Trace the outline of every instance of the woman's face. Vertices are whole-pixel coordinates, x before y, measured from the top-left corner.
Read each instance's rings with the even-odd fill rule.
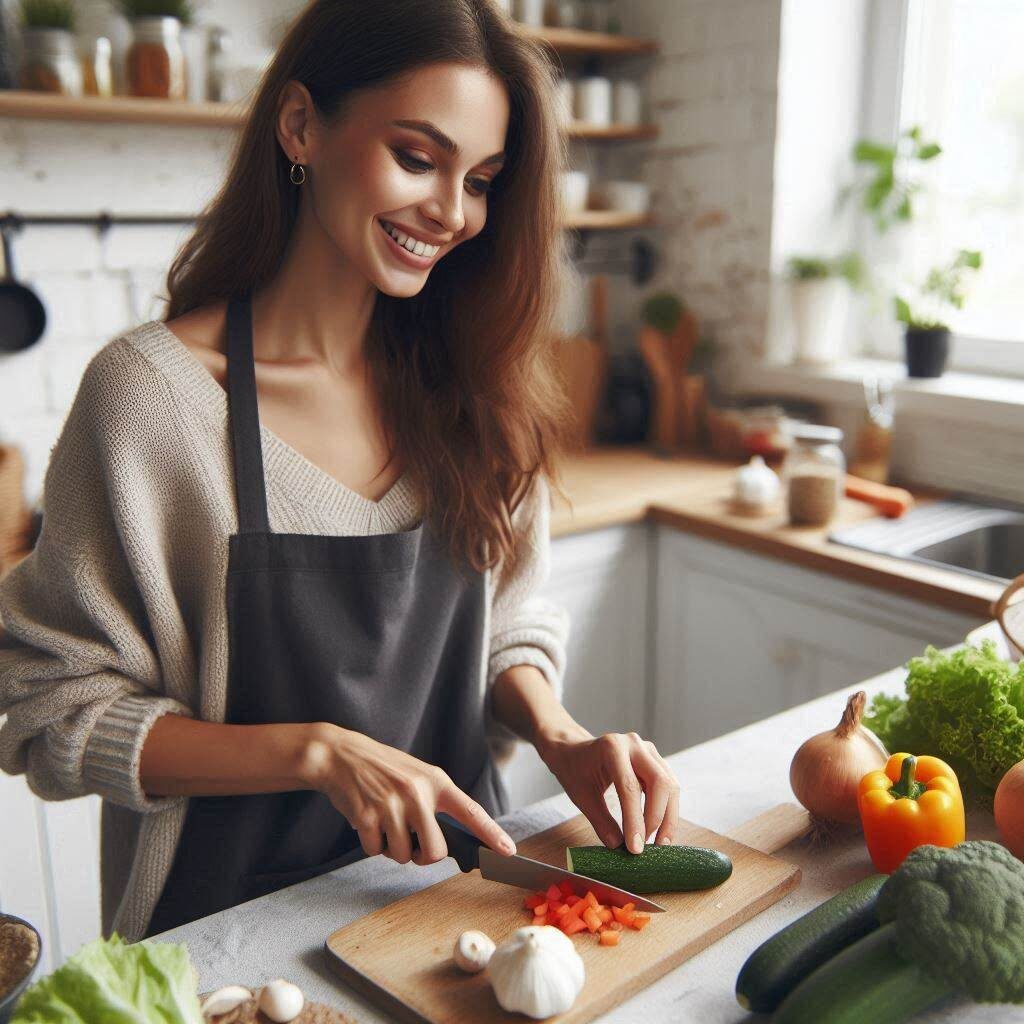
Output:
[[[501,167],[510,106],[502,83],[480,68],[444,63],[419,68],[401,81],[357,93],[338,126],[307,134],[307,180],[303,187],[317,220],[338,250],[342,261],[358,271],[379,290],[397,297],[408,297],[420,292],[433,265],[458,245],[480,233],[487,218],[487,189]]]

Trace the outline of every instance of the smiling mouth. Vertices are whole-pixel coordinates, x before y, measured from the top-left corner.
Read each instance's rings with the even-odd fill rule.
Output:
[[[387,228],[384,221],[379,217],[375,219],[387,237],[397,256],[418,267],[423,268],[432,265],[441,252],[440,248],[430,256],[416,254],[400,244]]]

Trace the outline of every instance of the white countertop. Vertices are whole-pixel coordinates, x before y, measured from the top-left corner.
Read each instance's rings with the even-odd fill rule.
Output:
[[[280,976],[299,984],[308,998],[334,1006],[361,1022],[383,1022],[391,1019],[342,983],[327,963],[323,942],[332,931],[393,901],[459,872],[452,858],[425,867],[398,864],[379,855],[161,934],[159,940],[186,941],[204,992],[232,982],[256,987]],[[597,1020],[610,1024],[699,1021],[703,1024],[730,1024],[767,1019],[745,1014],[733,998],[735,977],[749,953],[778,929],[873,870],[861,836],[820,851],[796,842],[776,855],[802,867],[803,875],[799,888],[772,907]],[[680,816],[722,833],[778,803],[793,800],[787,777],[792,754],[804,739],[837,723],[852,686],[667,758],[682,785]],[[516,842],[580,813],[564,793],[510,813],[500,821]],[[914,1019],[929,1024],[965,1021],[1024,1022],[1024,1007],[979,1005],[951,999]],[[898,669],[862,683],[870,696],[876,692],[902,693],[904,672]],[[976,814],[968,818],[968,838],[996,839],[992,817]],[[606,796],[613,813],[621,821],[613,788]]]

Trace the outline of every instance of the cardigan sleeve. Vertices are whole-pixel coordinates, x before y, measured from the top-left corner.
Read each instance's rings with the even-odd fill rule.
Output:
[[[550,491],[546,478],[539,473],[528,492],[513,513],[512,520],[518,543],[524,546],[514,573],[505,571],[503,562],[495,566],[496,578],[492,603],[490,641],[486,683],[485,716],[488,737],[496,741],[503,757],[507,757],[512,744],[523,740],[493,716],[493,683],[502,672],[515,665],[531,665],[539,669],[561,702],[566,661],[566,645],[570,626],[568,609],[541,593],[550,577]]]
[[[140,785],[139,761],[144,739],[156,717],[169,712],[195,717],[187,704],[164,693],[164,672],[157,649],[156,607],[138,583],[145,576],[148,592],[168,589],[158,522],[142,515],[148,529],[139,529],[137,508],[128,513],[126,497],[147,489],[138,417],[147,418],[146,399],[116,386],[117,350],[108,346],[90,363],[51,456],[45,477],[42,530],[35,550],[0,581],[0,716],[0,768],[10,774],[25,774],[30,790],[46,800],[65,800],[92,793],[139,812],[154,812],[187,798],[179,795],[149,797]]]

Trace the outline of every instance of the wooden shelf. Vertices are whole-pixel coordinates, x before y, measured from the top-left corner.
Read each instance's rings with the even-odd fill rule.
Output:
[[[576,229],[629,229],[653,226],[655,222],[653,215],[648,213],[640,215],[611,210],[598,210],[594,209],[575,212],[567,216],[564,227]]]
[[[0,89],[0,116],[40,120],[62,120],[107,123],[129,123],[163,125],[237,127],[243,123],[247,113],[247,103],[188,102],[118,96],[110,98],[94,97],[72,97],[48,93]],[[649,139],[658,136],[658,126],[652,124],[636,126],[628,125],[594,126],[575,121],[566,126],[566,133],[573,138],[608,141]]]
[[[558,53],[564,55],[623,56],[643,56],[657,54],[660,48],[656,40],[570,28],[521,26],[522,32],[534,40],[547,44]]]
[[[615,124],[608,126],[598,126],[590,125],[584,122],[573,121],[566,128],[567,133],[570,137],[597,141],[626,141],[652,139],[657,137],[660,131],[658,124],[629,125],[623,124]]]
[[[245,103],[189,102],[119,96],[109,98],[92,96],[74,97],[48,93],[13,90],[0,90],[0,116],[44,120],[61,120],[176,125],[233,127],[242,123],[246,112]]]

